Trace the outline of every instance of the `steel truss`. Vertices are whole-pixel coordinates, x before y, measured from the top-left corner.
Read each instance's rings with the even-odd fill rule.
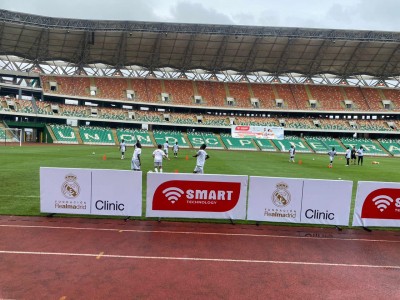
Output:
[[[101,64],[87,65],[78,65],[66,62],[55,61],[47,62],[34,62],[24,59],[8,56],[2,56],[0,59],[0,77],[20,76],[21,75],[35,74],[34,78],[39,74],[48,75],[71,76],[117,77],[140,78],[175,79],[182,79],[204,81],[237,82],[262,83],[279,84],[312,84],[350,86],[377,87],[400,88],[400,76],[397,76],[383,79],[369,76],[358,75],[346,77],[329,74],[322,74],[311,76],[290,73],[276,74],[261,72],[252,72],[245,74],[240,72],[230,71],[209,72],[202,70],[191,70],[185,71],[168,68],[146,68],[137,66],[123,67],[118,68]],[[154,60],[158,60],[155,56]]]

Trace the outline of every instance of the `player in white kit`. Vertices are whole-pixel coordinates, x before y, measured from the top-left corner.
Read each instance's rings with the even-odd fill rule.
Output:
[[[126,144],[124,140],[125,139],[122,139],[119,147],[120,149],[121,155],[121,159],[124,159],[124,157],[126,149]]]
[[[134,171],[140,171],[141,169],[141,160],[140,160],[142,149],[141,150],[141,145],[138,141],[135,146],[135,150],[134,151],[131,163],[131,169]]]
[[[294,161],[296,150],[295,152],[295,148],[292,144],[291,147],[289,150],[290,157],[289,162],[296,162]]]
[[[153,153],[154,162],[155,172],[159,172],[162,173],[163,171],[162,165],[163,159],[169,159],[165,153],[162,149],[162,147],[159,143],[158,147]]]
[[[333,162],[335,154],[336,156],[336,151],[334,147],[332,147],[332,151],[331,149],[328,153],[330,160],[329,168],[332,168],[333,166]]]
[[[163,147],[164,151],[165,154],[168,159],[168,155],[169,147],[168,140],[165,141],[167,142],[165,142]]]
[[[174,157],[177,158],[178,153],[179,149],[178,142],[177,142],[173,145],[173,149]]]
[[[204,145],[201,145],[200,149],[197,153],[197,154],[192,157],[197,157],[196,165],[193,173],[200,174],[204,174],[204,170],[205,160],[209,159],[209,155],[207,154],[205,150],[206,148],[206,144],[202,144]]]

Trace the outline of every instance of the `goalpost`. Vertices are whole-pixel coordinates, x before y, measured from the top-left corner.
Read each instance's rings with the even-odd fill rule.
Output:
[[[8,144],[14,143],[18,143],[21,148],[22,144],[22,139],[23,141],[22,134],[22,129],[16,128],[0,128],[0,137],[1,145],[2,143],[5,147]]]

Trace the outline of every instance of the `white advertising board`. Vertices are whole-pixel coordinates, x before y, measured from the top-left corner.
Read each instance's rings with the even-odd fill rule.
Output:
[[[358,182],[355,207],[354,209],[353,226],[361,226],[368,227],[366,226],[400,227],[400,183],[382,182],[362,182]]]
[[[284,139],[284,127],[266,126],[259,126],[253,125],[255,126],[245,125],[233,125],[231,128],[231,136],[234,138],[247,138],[270,139],[275,139],[279,140]]]
[[[40,212],[45,213],[84,214],[126,216],[141,216],[142,212],[142,176],[141,172],[136,172],[120,170],[72,169],[65,168],[40,168]]]
[[[352,187],[352,181],[346,181],[320,180],[286,178],[264,177],[251,176],[249,184],[248,209],[247,218],[249,220],[275,222],[283,222],[310,224],[343,225],[348,226],[351,201]]]
[[[246,197],[248,181],[248,176],[224,175],[211,175],[163,173],[148,173],[147,178],[147,188],[146,217],[169,217],[192,218],[240,219],[244,220],[246,216]]]

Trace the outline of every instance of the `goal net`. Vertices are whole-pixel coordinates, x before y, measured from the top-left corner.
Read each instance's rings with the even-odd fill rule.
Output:
[[[0,144],[5,146],[6,145],[14,143],[19,144],[17,145],[22,146],[22,131],[21,129],[13,128],[0,128]]]

